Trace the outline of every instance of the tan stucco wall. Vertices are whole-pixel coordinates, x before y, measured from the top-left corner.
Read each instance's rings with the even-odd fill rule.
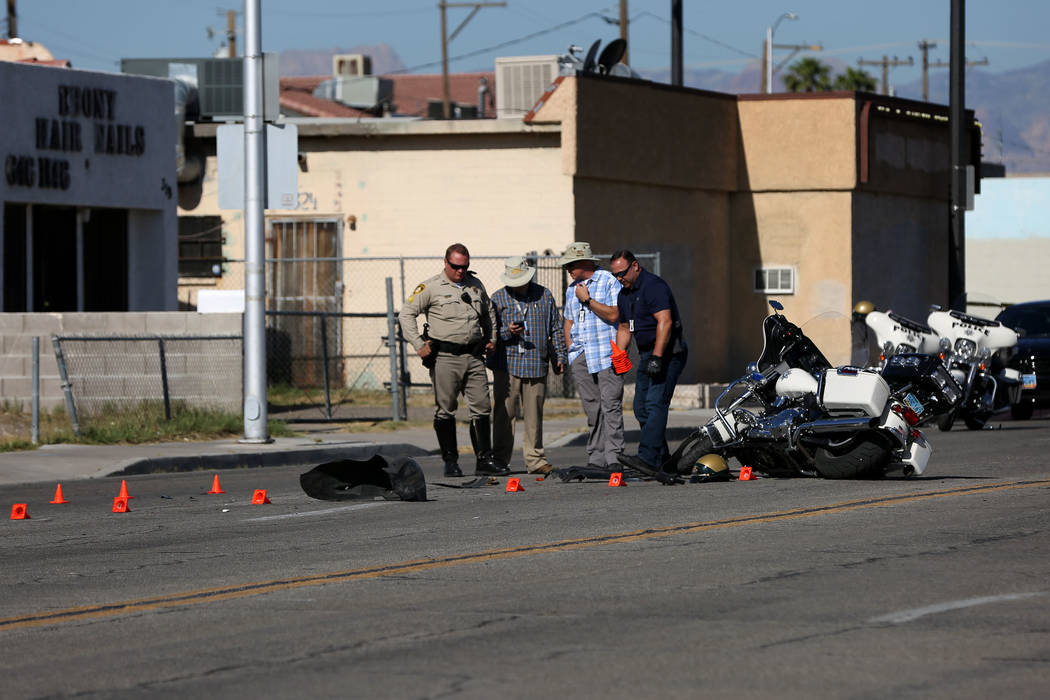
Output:
[[[853,195],[853,303],[862,300],[872,301],[881,310],[891,309],[907,317],[924,322],[931,303],[947,305],[948,210],[946,202],[921,198],[859,192]]]
[[[696,189],[730,191],[736,186],[736,102],[731,96],[692,90],[677,89],[657,84],[638,84],[632,81],[611,81],[592,78],[576,79],[577,107],[574,123],[563,127],[576,135],[576,164],[571,172],[577,176]]]
[[[405,124],[388,136],[366,133],[350,135],[300,135],[300,151],[306,155],[307,171],[298,173],[299,210],[267,210],[267,219],[335,219],[343,222],[342,257],[440,256],[450,243],[458,241],[468,246],[474,256],[514,254],[549,249],[560,251],[574,236],[572,178],[563,174],[558,130],[523,131],[524,127],[509,127],[506,133],[486,131],[465,134],[436,132],[424,122],[415,131]],[[222,215],[225,239],[224,254],[229,259],[244,259],[242,212],[218,209],[216,163],[213,153],[207,159],[200,201],[192,208],[179,209],[180,215]],[[354,279],[354,302],[349,283],[344,308],[369,311],[385,308],[382,272],[371,277]],[[219,288],[241,288],[244,278],[235,271],[218,281]],[[194,302],[195,280],[184,280],[180,300]],[[362,310],[358,301],[374,296],[374,302]],[[348,216],[355,219],[353,231]],[[343,277],[353,276],[348,268]]]
[[[729,369],[741,375],[745,364],[758,358],[762,348],[761,320],[771,312],[767,299],[775,298],[783,304],[788,318],[799,325],[825,312],[839,313],[846,319],[852,306],[850,288],[852,283],[850,270],[851,194],[847,192],[771,192],[767,193],[741,193],[732,198],[732,235],[730,240],[728,300],[731,311]],[[772,295],[754,292],[755,268],[791,266],[796,271],[795,294]],[[828,356],[849,352],[849,334],[842,338],[813,338]]]
[[[738,103],[741,157],[739,168],[739,189],[746,191],[852,189],[856,183],[856,154],[855,99],[852,94],[839,97],[820,97],[795,96],[791,99],[741,99]]]
[[[726,193],[665,187],[636,183],[611,182],[587,178],[576,178],[577,240],[589,241],[595,250],[608,251],[625,248],[638,252],[659,252],[661,257],[660,275],[670,284],[678,304],[690,350],[690,358],[683,375],[683,383],[714,381],[724,375],[729,311],[724,303],[727,275],[725,261],[728,255],[729,223],[728,197]]]

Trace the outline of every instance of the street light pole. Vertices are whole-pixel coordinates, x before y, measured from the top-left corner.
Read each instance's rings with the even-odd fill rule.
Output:
[[[783,19],[797,20],[798,16],[792,12],[786,12],[779,16],[773,24],[767,27],[766,44],[766,92],[770,94],[774,92],[773,87],[773,38],[776,28]]]

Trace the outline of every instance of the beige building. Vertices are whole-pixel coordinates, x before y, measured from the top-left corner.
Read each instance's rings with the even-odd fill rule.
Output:
[[[300,160],[298,209],[268,211],[268,257],[330,257],[439,256],[451,241],[463,241],[476,256],[563,249],[571,240],[585,240],[605,252],[621,247],[661,253],[661,272],[676,292],[693,352],[682,382],[714,382],[737,376],[761,349],[759,324],[774,296],[798,324],[825,311],[846,316],[861,297],[916,317],[932,301],[947,301],[949,131],[944,107],[861,93],[735,96],[631,80],[581,76],[561,79],[524,120],[421,121],[297,120]],[[220,227],[225,258],[243,257],[242,213],[217,209],[214,125],[196,124],[193,134],[207,156],[204,180],[180,191],[180,217]],[[332,288],[344,311],[379,311],[385,308],[382,275],[365,275],[345,264]],[[242,282],[228,267],[217,278],[181,278],[179,301],[193,307],[198,289],[210,286],[235,288]],[[848,347],[849,336],[817,339],[833,355]],[[497,267],[479,274],[491,290],[499,285]],[[419,279],[438,270],[432,262]]]

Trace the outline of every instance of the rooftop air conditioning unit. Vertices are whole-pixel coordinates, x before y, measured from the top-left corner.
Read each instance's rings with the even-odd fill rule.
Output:
[[[180,78],[196,84],[199,102],[199,120],[204,121],[239,119],[244,115],[243,87],[243,58],[161,58],[157,59],[121,59],[121,69],[123,73],[169,78]],[[280,99],[278,53],[265,53],[263,57],[263,108],[265,121],[276,121],[280,114]]]
[[[335,54],[332,58],[332,74],[336,77],[348,77],[372,75],[372,66],[371,57],[363,54]]]
[[[558,55],[543,55],[541,56],[501,57],[495,60],[497,119],[522,119],[533,107],[559,73]]]

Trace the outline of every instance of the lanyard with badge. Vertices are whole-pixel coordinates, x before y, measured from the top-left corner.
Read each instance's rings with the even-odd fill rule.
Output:
[[[527,308],[523,309],[521,303],[515,299],[514,301],[517,311],[520,316],[520,322],[522,326],[522,337],[518,341],[517,346],[519,354],[524,354],[526,350],[522,339],[527,333]]]

